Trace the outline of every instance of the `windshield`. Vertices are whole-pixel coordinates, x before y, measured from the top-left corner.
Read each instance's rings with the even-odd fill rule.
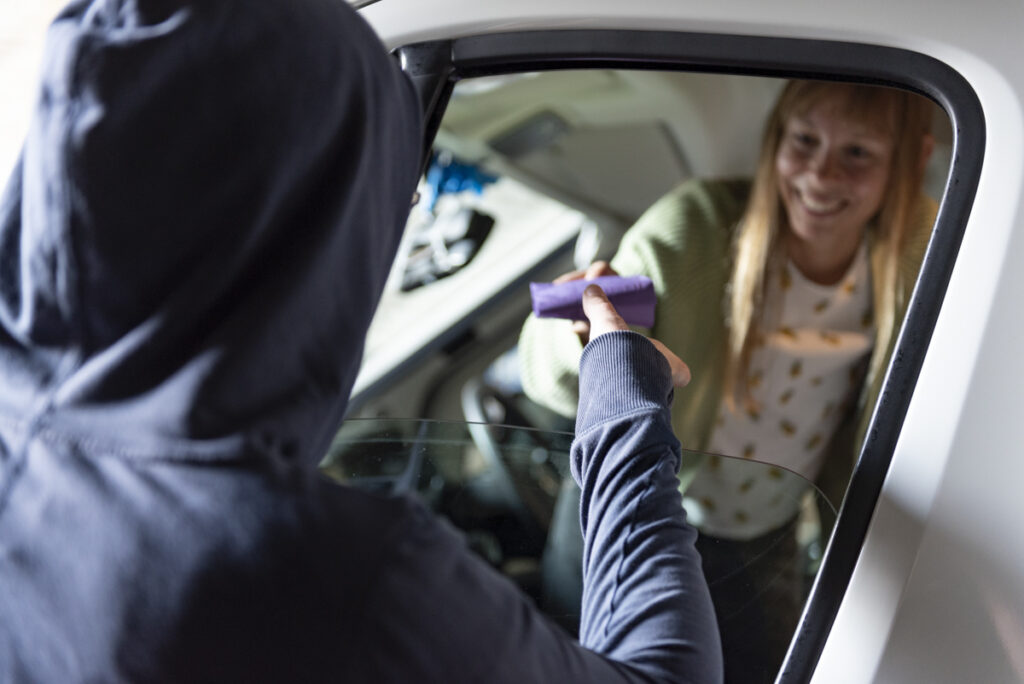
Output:
[[[537,606],[571,634],[577,634],[582,584],[580,566],[582,543],[578,517],[579,491],[568,470],[572,434],[489,424],[419,420],[355,419],[344,422],[320,468],[340,483],[385,494],[414,496],[463,533],[470,548],[533,599]],[[816,572],[823,542],[830,535],[835,516],[834,509],[811,483],[789,471],[753,460],[712,455],[683,450],[684,460],[723,459],[730,467],[749,474],[751,481],[768,477],[788,484],[780,489],[799,513],[795,537],[784,531],[764,539],[765,553],[741,560],[739,567],[704,567],[708,584],[727,589],[716,593],[716,608],[723,637],[729,629],[747,633],[752,639],[789,639],[792,634],[751,634],[748,620],[730,620],[729,615],[749,615],[749,607],[731,602],[750,603],[751,587],[770,586],[778,573],[797,571],[803,575],[803,603]],[[797,547],[784,551],[796,561],[786,568],[763,560],[793,536]]]

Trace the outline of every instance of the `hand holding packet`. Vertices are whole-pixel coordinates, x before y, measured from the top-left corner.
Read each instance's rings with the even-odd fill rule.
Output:
[[[648,328],[653,327],[656,299],[652,282],[647,276],[602,276],[589,280],[579,279],[558,284],[548,283],[530,283],[533,312],[539,318],[563,318],[573,320],[585,320],[582,302],[583,290],[592,283],[600,286],[620,315],[628,324]]]

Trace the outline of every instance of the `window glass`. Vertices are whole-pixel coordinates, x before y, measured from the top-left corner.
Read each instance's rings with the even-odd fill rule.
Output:
[[[415,496],[463,533],[470,548],[492,566],[517,584],[541,609],[572,635],[578,630],[581,590],[579,515],[579,492],[569,473],[569,450],[572,434],[474,423],[386,419],[347,420],[336,436],[321,468],[326,474],[340,482],[383,494]],[[815,489],[796,474],[752,461],[737,461],[736,466],[752,479],[778,478],[792,485],[792,491],[809,493],[797,503],[809,507],[820,506],[827,516],[824,530],[808,525],[800,528],[799,543],[805,547],[816,544],[834,522],[834,511]],[[707,579],[712,586],[750,583],[767,587],[779,576],[779,569],[758,559],[749,559],[740,575],[712,570]],[[738,620],[726,620],[720,629],[750,635],[749,626]],[[808,556],[808,562],[799,568],[801,583],[813,580],[813,556]],[[703,454],[684,452],[683,461],[700,462],[706,458]]]

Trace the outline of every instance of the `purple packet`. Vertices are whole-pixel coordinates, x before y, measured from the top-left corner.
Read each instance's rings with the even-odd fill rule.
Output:
[[[652,282],[647,276],[603,276],[590,280],[574,280],[559,284],[530,282],[530,288],[533,311],[538,318],[563,318],[573,320],[585,320],[582,304],[582,292],[591,283],[599,285],[627,324],[648,328],[653,327],[656,299]]]

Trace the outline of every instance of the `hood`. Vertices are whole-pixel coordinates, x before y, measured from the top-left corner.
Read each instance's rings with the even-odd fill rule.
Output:
[[[0,423],[9,443],[38,435],[78,442],[89,450],[142,458],[232,458],[243,448],[317,463],[341,418],[359,365],[365,333],[384,285],[414,190],[421,141],[419,111],[412,88],[366,24],[341,0],[97,0],[69,4],[49,29],[40,88],[31,129],[0,206]]]

